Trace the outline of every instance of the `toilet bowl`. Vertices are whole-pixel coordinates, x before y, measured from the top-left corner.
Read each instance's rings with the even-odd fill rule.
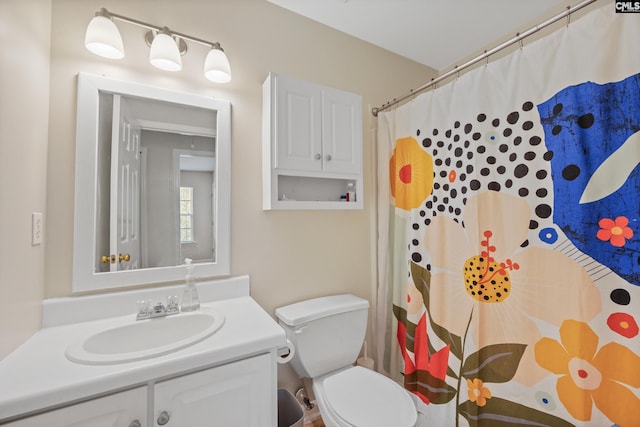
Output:
[[[369,302],[350,294],[341,294],[307,300],[276,309],[276,314],[295,350],[291,365],[295,372],[302,378],[311,378],[314,395],[324,424],[329,427],[415,427],[419,424],[416,406],[409,392],[392,380],[383,375],[359,366],[354,366],[363,343],[366,330]]]
[[[320,412],[326,426],[348,426],[387,427],[392,426],[415,427],[417,422],[417,413],[413,401],[407,392],[395,382],[382,375],[359,366],[357,366],[313,380],[313,389]]]

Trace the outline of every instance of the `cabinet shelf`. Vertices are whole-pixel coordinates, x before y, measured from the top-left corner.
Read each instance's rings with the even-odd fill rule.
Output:
[[[355,210],[363,208],[362,139],[362,99],[359,95],[277,74],[271,72],[263,84],[263,210],[294,209],[308,210],[313,209]],[[356,188],[356,202],[340,201],[350,182]]]

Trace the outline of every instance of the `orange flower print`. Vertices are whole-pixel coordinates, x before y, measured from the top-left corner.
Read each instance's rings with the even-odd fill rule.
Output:
[[[471,402],[476,402],[477,406],[482,407],[486,405],[487,399],[491,399],[492,395],[490,390],[483,385],[483,381],[475,377],[473,380],[466,379],[468,390],[468,397]]]
[[[632,238],[634,234],[632,229],[628,225],[628,217],[620,216],[613,220],[609,218],[601,218],[598,224],[600,228],[595,236],[602,241],[609,242],[616,247],[623,247],[628,239]]]
[[[402,138],[397,140],[393,153],[389,163],[391,196],[395,199],[395,206],[405,210],[409,210],[419,207],[424,200],[431,194],[433,187],[433,163],[431,155],[424,151],[413,137]]]
[[[621,427],[637,426],[640,409],[640,400],[626,385],[635,388],[640,387],[640,357],[628,348],[612,341],[598,349],[598,337],[586,323],[573,320],[565,320],[560,327],[560,342],[546,337],[538,341],[535,346],[536,362],[545,369],[559,376],[556,386],[559,399],[572,416],[581,421],[591,421],[593,404],[609,419]]]

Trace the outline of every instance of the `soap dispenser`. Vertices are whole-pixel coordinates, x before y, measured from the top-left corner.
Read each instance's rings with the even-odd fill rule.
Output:
[[[186,257],[185,262],[187,273],[186,271],[185,282],[186,282],[182,297],[181,312],[188,312],[192,311],[199,310],[200,306],[200,303],[198,294],[194,279],[192,274],[194,266],[191,259],[187,258]]]

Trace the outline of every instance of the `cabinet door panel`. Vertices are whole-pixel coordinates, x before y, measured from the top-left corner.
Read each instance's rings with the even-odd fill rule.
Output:
[[[135,419],[143,427],[147,425],[147,391],[145,387],[114,394],[45,413],[6,424],[5,427],[125,427],[136,426]]]
[[[320,170],[322,162],[317,156],[322,154],[321,135],[321,92],[319,88],[306,82],[283,78],[278,76],[275,83],[276,87],[276,122],[275,137],[277,154],[275,167],[281,169],[308,170]]]
[[[357,174],[361,172],[362,132],[362,118],[361,97],[354,94],[332,89],[324,89],[323,94],[323,153],[324,157],[323,170],[329,172]]]
[[[259,356],[169,380],[156,384],[154,410],[155,426],[159,425],[158,418],[164,411],[170,416],[167,426],[190,427],[255,427],[272,425],[274,417],[272,406],[275,387],[271,380],[272,370],[270,355]]]

